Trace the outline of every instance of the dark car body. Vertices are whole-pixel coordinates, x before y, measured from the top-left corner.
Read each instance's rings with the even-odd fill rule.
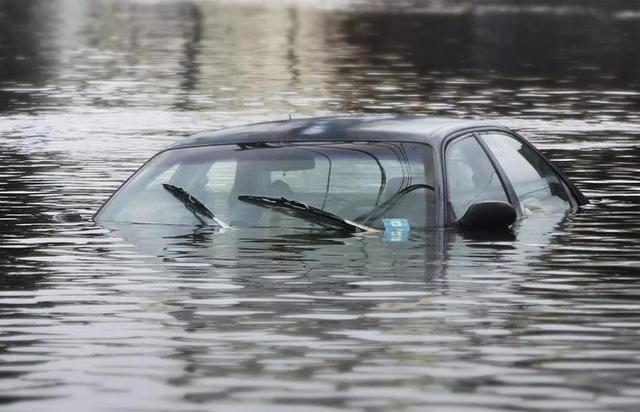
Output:
[[[192,152],[210,150],[216,147],[232,147],[237,151],[265,148],[273,149],[278,148],[301,148],[308,151],[327,151],[334,145],[342,150],[355,151],[350,145],[365,144],[374,147],[382,145],[421,145],[428,149],[428,185],[433,205],[428,227],[448,227],[458,225],[463,214],[473,204],[487,202],[510,204],[519,220],[538,210],[551,209],[555,212],[575,211],[588,201],[585,197],[561,172],[524,138],[509,128],[492,122],[418,116],[362,116],[322,117],[268,122],[201,133],[181,140],[158,154],[154,158],[164,153],[174,153],[187,149]],[[94,215],[97,221],[110,219],[105,212],[122,188]],[[382,176],[376,204],[384,200],[380,196],[388,183]],[[497,194],[492,199],[491,191]],[[312,143],[317,145],[306,149]]]

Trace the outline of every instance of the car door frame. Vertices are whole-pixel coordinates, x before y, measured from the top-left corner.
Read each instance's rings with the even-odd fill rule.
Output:
[[[525,145],[538,155],[553,172],[564,186],[569,198],[569,202],[572,207],[572,211],[577,211],[579,207],[588,204],[588,200],[572,182],[568,178],[565,174],[561,171],[537,148],[530,143],[527,139],[515,132],[510,130],[492,130],[488,132],[494,132],[511,137]],[[480,134],[487,133],[486,129],[481,131],[474,131],[481,143],[486,146],[488,151],[492,152],[488,146],[483,140]],[[499,164],[499,163],[491,153],[493,159]]]
[[[493,153],[481,137],[482,133],[499,133],[513,138],[534,151],[553,171],[562,183],[569,197],[572,212],[577,211],[579,207],[588,203],[587,199],[569,179],[535,147],[522,136],[511,130],[506,128],[491,126],[464,130],[447,136],[443,141],[441,147],[440,154],[442,173],[441,182],[443,195],[440,203],[441,213],[441,219],[445,226],[455,226],[457,222],[451,219],[450,206],[448,199],[446,155],[447,148],[457,140],[468,137],[473,137],[479,144],[482,149],[488,157],[500,180],[510,204],[514,207],[517,213],[517,219],[521,220],[525,215],[512,183]]]
[[[487,157],[492,167],[494,168],[502,186],[506,197],[509,202],[516,210],[519,219],[523,216],[519,201],[512,186],[510,181],[506,177],[503,169],[496,164],[495,158],[489,151],[488,147],[481,140],[477,134],[478,129],[471,129],[450,135],[442,142],[440,155],[443,173],[441,182],[443,189],[442,191],[443,195],[441,201],[442,219],[445,227],[456,225],[457,221],[452,219],[451,206],[449,200],[448,180],[446,156],[447,151],[451,145],[466,138],[471,138],[475,140]],[[488,130],[496,130],[494,129],[485,129]]]

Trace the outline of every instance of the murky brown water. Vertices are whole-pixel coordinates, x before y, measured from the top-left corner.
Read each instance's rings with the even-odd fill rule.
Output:
[[[267,8],[258,2],[7,0],[0,3],[0,405],[7,410],[240,410],[415,410],[446,411],[523,410],[637,410],[640,403],[640,93],[640,7],[631,1],[509,2],[505,1],[403,1],[384,11],[384,1],[283,1]],[[113,190],[152,153],[192,132],[269,119],[348,112],[419,113],[497,119],[522,132],[547,152],[593,201],[581,214],[559,221],[525,222],[517,231],[517,239],[467,239],[450,231],[413,235],[411,241],[389,243],[375,236],[334,238],[285,233],[241,231],[222,233],[194,229],[128,225],[102,228],[88,219]],[[57,223],[52,216],[67,209],[80,210],[87,219],[80,223]]]

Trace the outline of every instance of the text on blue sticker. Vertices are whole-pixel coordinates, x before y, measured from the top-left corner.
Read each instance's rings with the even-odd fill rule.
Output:
[[[384,218],[383,223],[386,231],[395,231],[406,232],[410,231],[408,220],[403,218]]]

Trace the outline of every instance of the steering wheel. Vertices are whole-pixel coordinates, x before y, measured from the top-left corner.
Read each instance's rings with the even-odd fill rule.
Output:
[[[369,212],[366,213],[355,218],[354,221],[365,224],[369,223],[373,220],[378,218],[397,203],[401,199],[409,193],[419,189],[427,189],[435,192],[435,188],[433,186],[426,184],[415,184],[406,187],[397,192],[388,199]]]

